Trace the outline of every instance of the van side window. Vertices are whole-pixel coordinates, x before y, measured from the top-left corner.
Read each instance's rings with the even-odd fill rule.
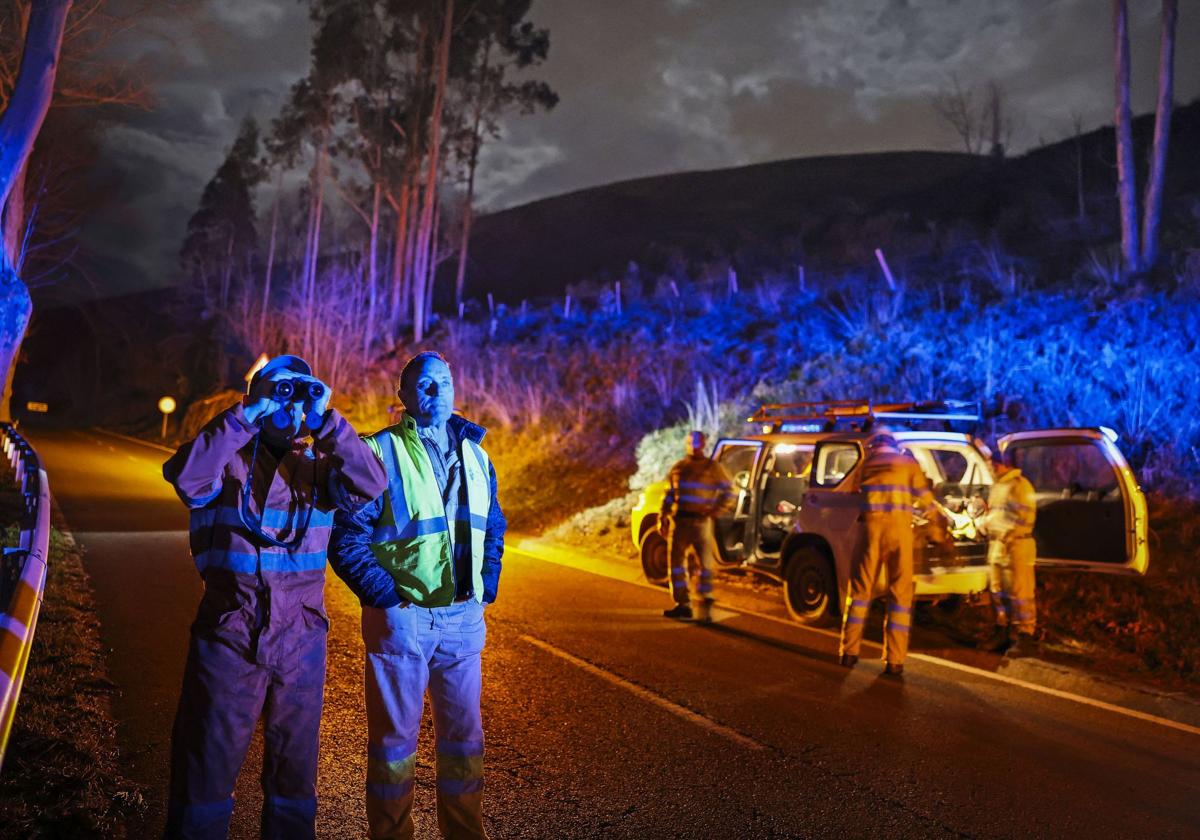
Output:
[[[736,489],[743,490],[748,489],[750,475],[761,445],[756,443],[751,445],[734,443],[722,443],[714,454],[713,459],[722,465],[733,480]]]
[[[854,443],[825,443],[817,449],[815,465],[812,471],[813,479],[811,483],[817,487],[829,488],[838,486],[858,462],[861,456],[859,449]]]

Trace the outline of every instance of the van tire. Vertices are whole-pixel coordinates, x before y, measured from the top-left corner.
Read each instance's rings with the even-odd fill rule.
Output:
[[[668,583],[668,547],[667,542],[663,535],[656,529],[646,531],[641,543],[640,552],[643,573],[647,581],[653,585],[666,587]]]
[[[791,554],[784,573],[784,599],[789,613],[794,620],[802,624],[815,625],[832,623],[836,594],[836,585],[829,559],[815,546],[803,546]]]

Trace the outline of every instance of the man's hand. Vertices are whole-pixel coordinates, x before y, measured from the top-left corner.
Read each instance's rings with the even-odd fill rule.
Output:
[[[321,396],[315,399],[305,400],[306,416],[306,421],[311,428],[318,428],[326,418],[332,394],[332,389],[320,380],[314,377],[300,377],[309,383],[318,385],[322,390]]]
[[[286,371],[278,371],[274,376],[263,378],[256,382],[247,395],[242,398],[243,413],[247,421],[254,425],[259,425],[264,419],[285,406],[286,402],[278,399],[274,396],[275,381],[296,376]]]

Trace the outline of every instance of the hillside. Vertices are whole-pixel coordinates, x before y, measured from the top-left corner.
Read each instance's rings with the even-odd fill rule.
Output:
[[[481,297],[491,290],[502,300],[558,295],[571,283],[625,276],[630,260],[638,262],[643,283],[667,272],[699,272],[704,264],[728,259],[745,272],[789,271],[801,263],[810,271],[840,270],[871,264],[874,247],[884,247],[894,264],[924,264],[992,240],[1019,257],[1048,261],[1051,271],[1073,271],[1087,249],[1105,246],[1117,238],[1113,130],[1106,127],[1005,160],[955,153],[902,152],[793,159],[723,170],[681,173],[626,181],[544,199],[479,218],[473,240],[467,297]],[[1200,102],[1174,111],[1165,226],[1195,226],[1189,210],[1200,194]],[[1137,149],[1148,149],[1153,131],[1152,114],[1134,121]],[[1077,192],[1081,161],[1085,218],[1078,219]]]

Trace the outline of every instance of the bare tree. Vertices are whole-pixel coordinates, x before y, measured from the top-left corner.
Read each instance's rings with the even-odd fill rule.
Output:
[[[1151,269],[1158,259],[1158,230],[1161,212],[1173,100],[1173,67],[1176,21],[1178,13],[1177,0],[1163,0],[1159,72],[1159,88],[1153,144],[1150,160],[1149,174],[1145,192],[1140,264],[1143,269]]]
[[[1128,14],[1126,0],[1114,0],[1113,9],[1114,54],[1115,64],[1115,112],[1114,123],[1116,134],[1118,181],[1118,195],[1120,206],[1122,261],[1126,272],[1136,273],[1140,268],[1140,255],[1138,241],[1136,190],[1136,179],[1131,121],[1130,88],[1130,55],[1128,33]]]
[[[957,77],[952,75],[947,87],[932,97],[930,104],[939,117],[950,126],[959,139],[968,154],[981,154],[987,145],[988,153],[994,157],[1003,158],[1013,131],[1013,122],[1008,110],[1008,101],[1002,86],[994,80],[989,81],[985,91],[981,94],[972,87],[964,86]]]
[[[932,97],[931,105],[939,117],[950,126],[962,143],[965,151],[969,154],[979,154],[982,148],[983,138],[979,108],[971,89],[963,86],[956,76],[951,76],[949,88],[941,91]]]

